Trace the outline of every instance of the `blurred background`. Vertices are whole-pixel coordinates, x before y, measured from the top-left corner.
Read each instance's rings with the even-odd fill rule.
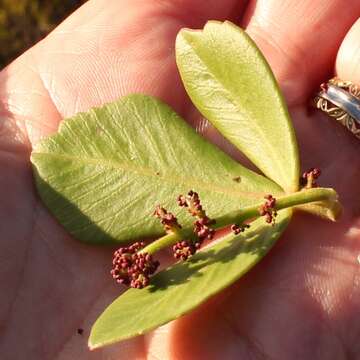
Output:
[[[44,37],[57,25],[77,8],[87,0],[0,0],[0,70],[8,64],[27,49]]]

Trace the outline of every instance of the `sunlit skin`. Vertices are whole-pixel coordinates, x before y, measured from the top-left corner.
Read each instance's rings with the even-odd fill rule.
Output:
[[[47,37],[2,71],[0,78],[0,294],[0,354],[2,359],[52,360],[57,359],[117,359],[205,360],[220,359],[273,359],[354,360],[360,357],[360,142],[333,120],[308,106],[320,83],[337,73],[341,78],[360,83],[360,20],[360,2],[356,0],[273,0],[244,1],[226,0],[90,0]],[[124,288],[113,282],[109,273],[113,249],[93,247],[74,241],[56,222],[39,200],[35,192],[29,160],[31,148],[41,137],[56,132],[59,122],[64,118],[131,93],[138,92],[156,96],[167,102],[209,139],[240,160],[239,155],[208,126],[191,104],[182,86],[174,61],[174,39],[181,27],[201,28],[208,19],[230,20],[243,26],[264,52],[285,94],[295,126],[300,148],[303,171],[314,166],[321,168],[320,186],[333,186],[340,195],[345,210],[341,221],[335,224],[305,214],[296,214],[290,227],[268,256],[248,274],[230,288],[189,314],[147,335],[91,352],[86,347],[91,325],[101,312]]]

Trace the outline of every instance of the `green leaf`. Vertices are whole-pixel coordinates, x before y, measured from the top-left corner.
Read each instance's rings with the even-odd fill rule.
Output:
[[[265,255],[285,228],[290,218],[291,210],[281,210],[278,215],[276,226],[265,224],[264,219],[259,219],[252,223],[251,228],[241,235],[235,235],[231,233],[212,246],[197,253],[187,261],[178,263],[153,277],[149,286],[141,290],[133,289],[128,290],[111,304],[98,319],[92,328],[89,340],[89,346],[93,349],[135,336],[140,335],[179,317],[193,309],[215,294],[236,281]]]
[[[270,68],[257,46],[243,30],[229,22],[222,23],[210,20],[202,31],[184,29],[178,34],[176,42],[176,59],[179,70],[186,89],[192,101],[199,110],[225,137],[242,151],[264,174],[275,181],[286,191],[290,192],[298,190],[299,176],[299,165],[297,143],[286,105]]]
[[[59,221],[72,235],[81,240],[92,243],[125,242],[141,238],[159,236],[163,234],[163,229],[158,220],[152,216],[155,206],[160,203],[178,215],[180,222],[186,227],[191,227],[192,219],[176,205],[176,196],[192,189],[199,193],[208,214],[213,218],[233,210],[259,202],[266,193],[279,194],[283,191],[271,181],[243,167],[200,136],[177,115],[170,107],[151,97],[143,95],[131,95],[113,103],[82,113],[62,122],[58,133],[43,141],[34,149],[31,159],[34,166],[37,189],[43,201]]]

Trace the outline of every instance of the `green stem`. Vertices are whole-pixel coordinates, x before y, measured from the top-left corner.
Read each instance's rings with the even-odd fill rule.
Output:
[[[309,203],[323,201],[337,201],[337,193],[333,189],[327,188],[313,188],[311,189],[302,190],[276,198],[276,210],[280,210]],[[265,202],[263,201],[255,205],[249,206],[229,213],[216,219],[216,224],[217,228],[222,227],[234,223],[242,224],[246,220],[259,217],[259,207]]]
[[[279,210],[314,202],[324,201],[333,202],[337,200],[337,194],[333,189],[327,188],[313,188],[311,189],[301,190],[297,192],[278,197],[276,199],[276,210]],[[217,229],[233,224],[242,224],[247,220],[256,218],[260,216],[259,211],[259,207],[264,203],[265,199],[257,204],[233,211],[222,216],[216,219],[216,223],[212,228]],[[153,242],[140,251],[152,254],[166,247],[168,247],[183,239],[189,239],[192,235],[192,229],[182,229],[164,236]]]
[[[151,243],[141,250],[138,252],[142,253],[147,252],[145,253],[153,254],[160,250],[164,248],[172,245],[183,239],[185,234],[178,232],[174,232],[172,233],[166,234],[166,235],[158,239]]]

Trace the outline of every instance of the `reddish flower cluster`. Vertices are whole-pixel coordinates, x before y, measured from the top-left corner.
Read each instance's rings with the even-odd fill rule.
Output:
[[[232,232],[236,235],[240,234],[240,233],[245,231],[246,229],[250,228],[250,225],[246,224],[244,224],[241,226],[240,226],[237,224],[233,224],[231,227]]]
[[[137,242],[127,247],[122,247],[114,252],[113,263],[113,268],[110,273],[117,283],[126,285],[135,288],[142,288],[148,285],[150,276],[156,271],[159,265],[159,262],[153,259],[151,255],[146,253],[139,253],[138,251],[144,247],[145,243],[141,242]]]
[[[188,208],[189,213],[198,219],[194,223],[194,231],[198,238],[199,239],[195,245],[196,247],[200,247],[201,243],[206,239],[211,240],[215,234],[215,230],[209,227],[215,223],[215,220],[211,220],[207,215],[200,202],[199,195],[195,192],[191,190],[187,195],[188,196],[180,195],[178,198],[178,202],[179,206]]]
[[[169,212],[164,208],[159,205],[155,208],[154,216],[160,219],[167,233],[173,232],[178,229],[182,229],[176,218],[173,214]],[[173,254],[176,259],[186,260],[192,255],[196,252],[197,246],[193,242],[186,240],[182,240],[173,245],[172,250],[173,248]]]
[[[176,229],[181,229],[181,227],[177,220],[177,219],[173,214],[169,212],[164,208],[159,205],[158,204],[153,214],[155,216],[161,220],[161,224],[163,225],[165,230],[167,233],[175,230]]]
[[[275,208],[276,204],[276,199],[271,195],[267,195],[265,196],[266,202],[262,205],[260,206],[259,211],[259,212],[261,216],[265,216],[266,220],[267,223],[271,223],[273,226],[275,223],[275,219],[277,215],[277,212]]]
[[[310,168],[309,170],[303,173],[300,179],[300,183],[303,187],[308,188],[314,188],[318,186],[316,182],[316,180],[320,177],[321,173],[321,170],[318,168]]]
[[[197,249],[197,243],[194,244],[193,242],[185,240],[184,240],[177,243],[172,247],[173,251],[173,256],[174,254],[175,259],[180,259],[184,261],[188,259],[190,256],[194,255]]]

